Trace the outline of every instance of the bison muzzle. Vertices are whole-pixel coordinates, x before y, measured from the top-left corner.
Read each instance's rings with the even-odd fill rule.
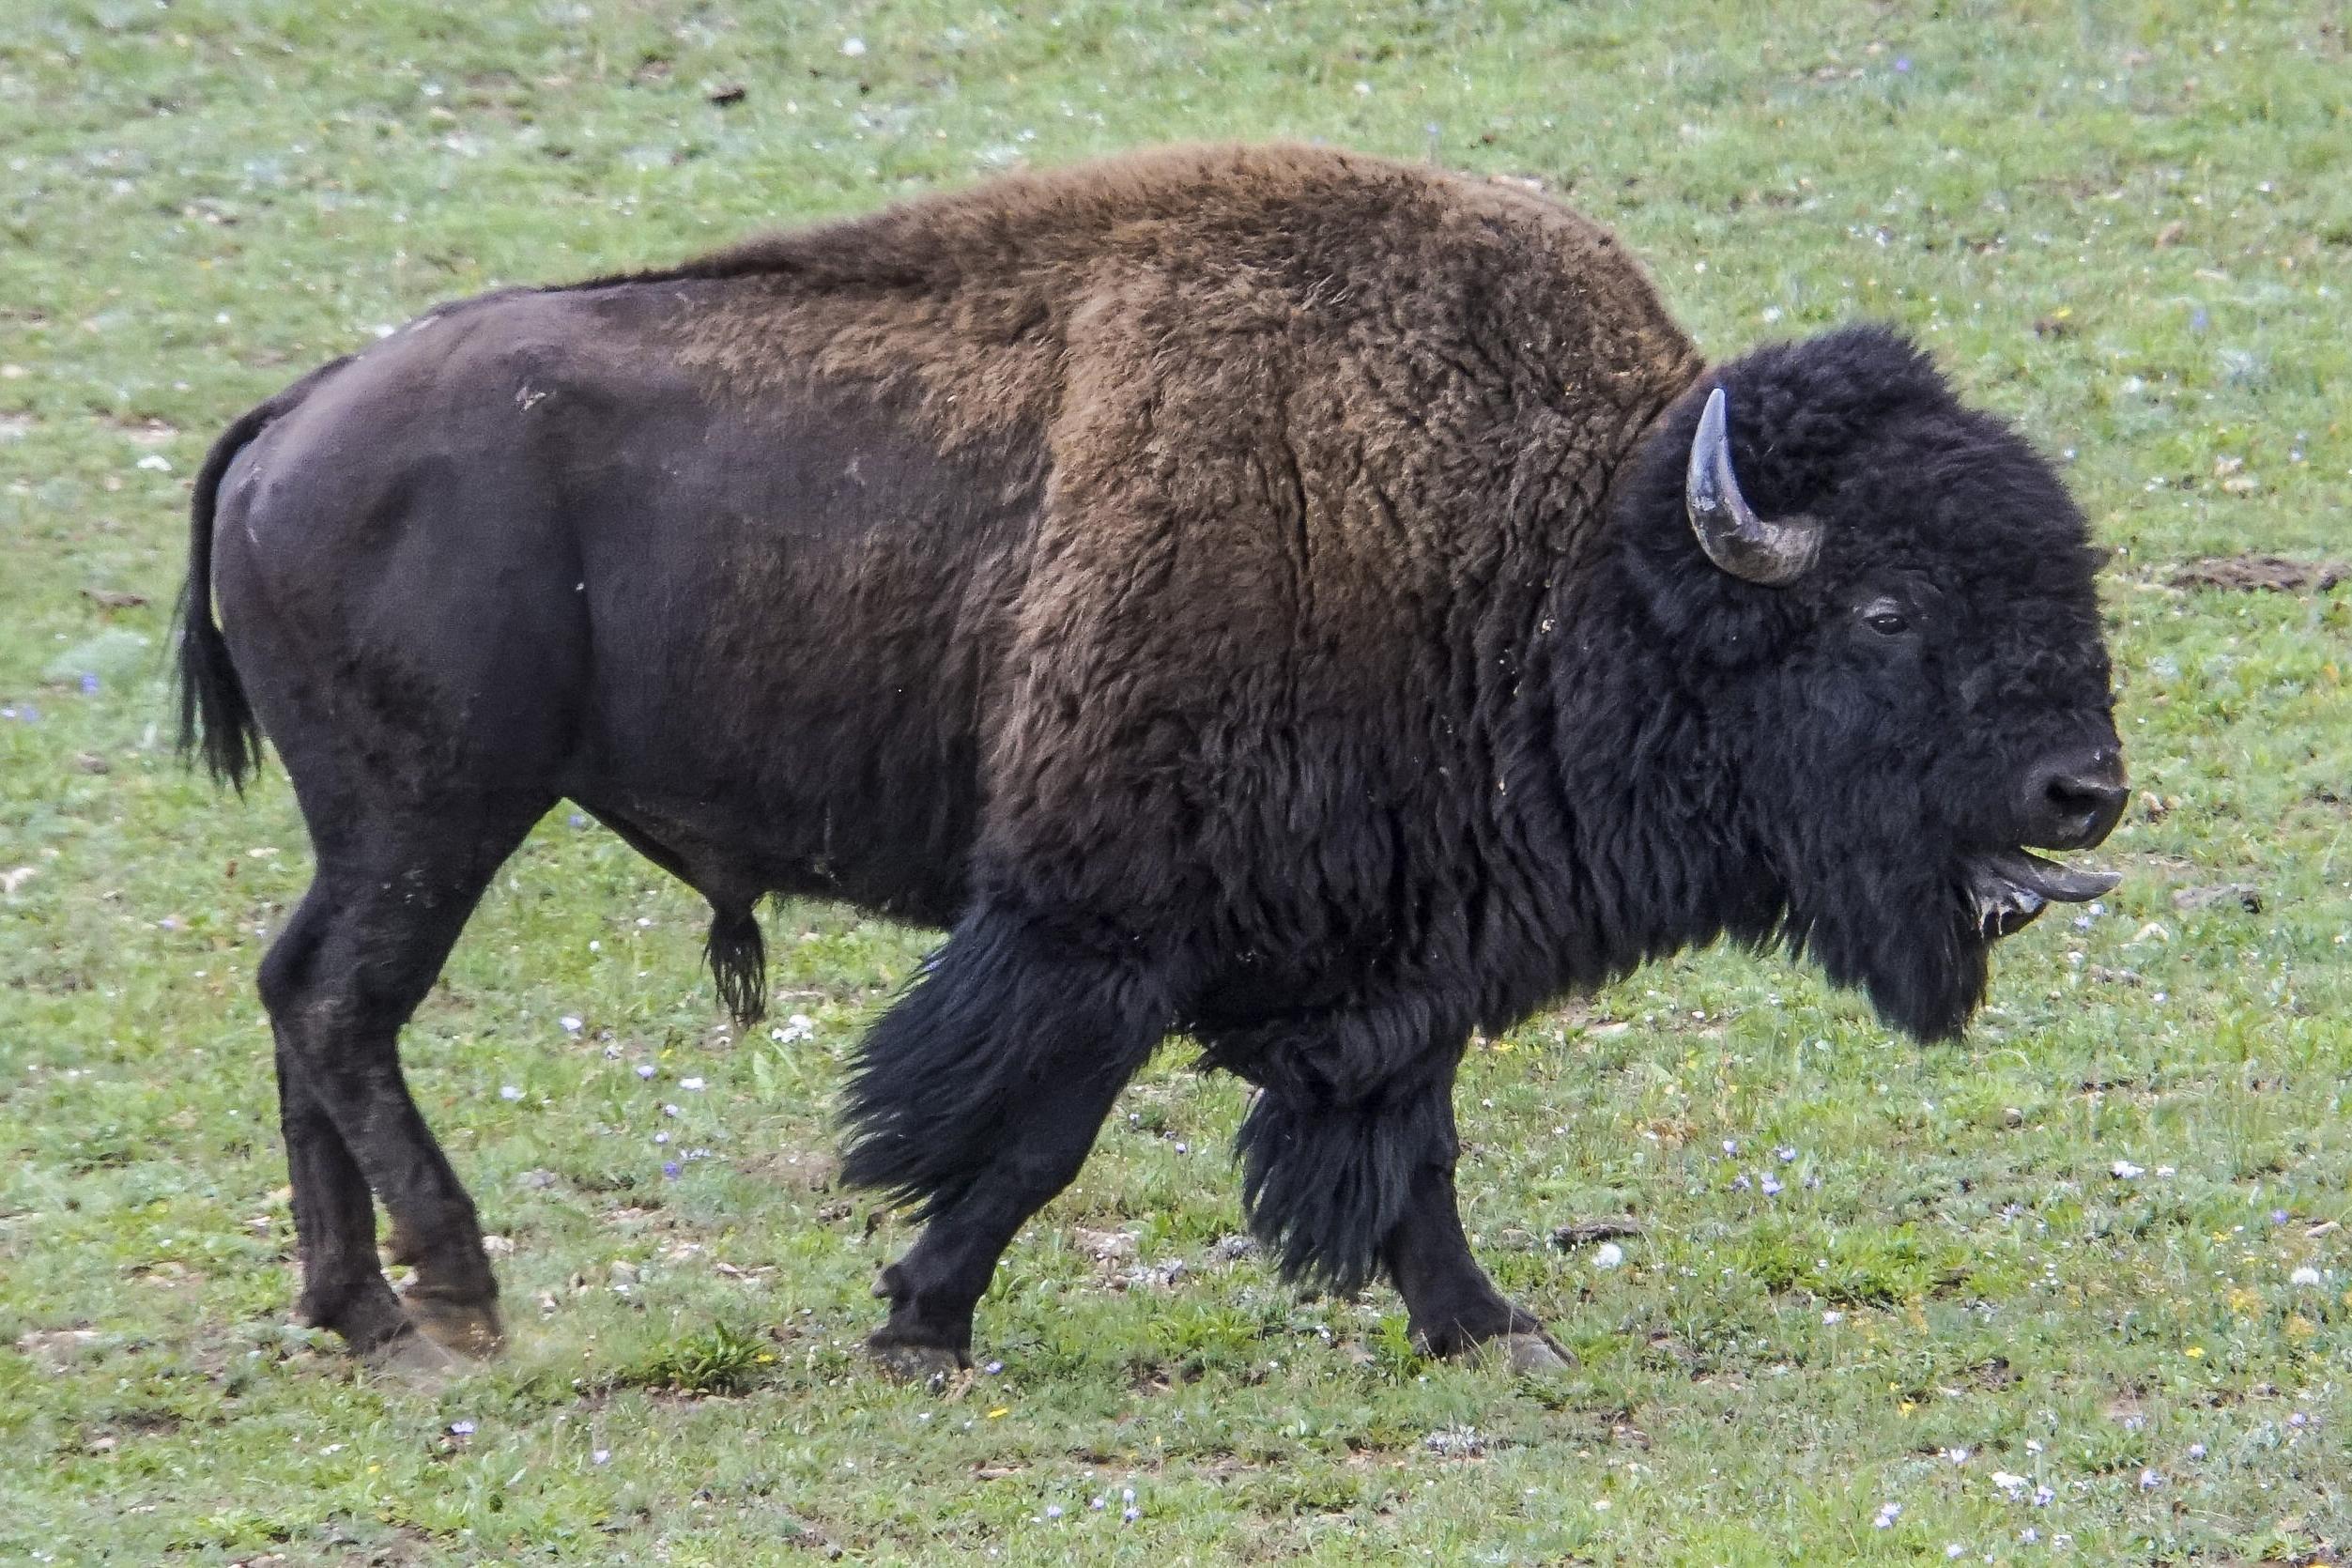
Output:
[[[1889,331],[1851,329],[1710,366],[1608,233],[1523,189],[1320,149],[1211,147],[1017,178],[762,240],[664,271],[499,293],[438,309],[238,420],[198,477],[180,647],[186,744],[240,785],[270,739],[315,847],[316,877],[263,962],[303,1270],[300,1313],[361,1349],[495,1346],[501,1330],[473,1206],[404,1087],[395,1042],[496,869],[545,811],[567,796],[708,899],[721,995],[747,1018],[765,992],[756,902],[773,893],[831,897],[951,933],[865,1038],[845,1097],[848,1176],[926,1216],[921,1239],[883,1275],[884,1359],[922,1371],[967,1357],[975,1308],[1008,1239],[1078,1170],[1121,1087],[1172,1031],[1258,1087],[1238,1139],[1249,1219],[1284,1275],[1345,1292],[1385,1274],[1432,1353],[1501,1341],[1514,1365],[1550,1364],[1557,1350],[1473,1262],[1455,1207],[1453,1083],[1468,1040],[1660,955],[1721,939],[1806,955],[1916,1037],[1954,1036],[1983,997],[1993,941],[2111,881],[2028,853],[2095,846],[2116,822],[2124,786],[2086,527],[2050,467],[2001,423],[1960,405],[1921,353]],[[415,1281],[396,1299],[379,1272],[372,1198]]]

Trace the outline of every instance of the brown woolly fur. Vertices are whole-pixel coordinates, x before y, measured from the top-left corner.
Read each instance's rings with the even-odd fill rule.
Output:
[[[1588,451],[1615,453],[1666,395],[1688,383],[1701,362],[1641,271],[1609,234],[1571,210],[1514,187],[1318,147],[1197,146],[1009,178],[845,222],[766,237],[670,270],[582,284],[727,282],[740,286],[695,304],[685,358],[736,394],[851,385],[922,420],[932,436],[951,448],[1012,431],[1093,433],[1138,389],[1182,381],[1188,396],[1226,414],[1191,442],[1207,448],[1231,426],[1254,423],[1268,384],[1333,371],[1343,377],[1299,414],[1425,415],[1483,418],[1498,392],[1530,393],[1580,416],[1575,435]]]
[[[555,800],[572,798],[712,902],[711,961],[728,1006],[747,1018],[764,1000],[756,900],[772,891],[830,895],[951,933],[864,1041],[845,1094],[848,1178],[921,1206],[931,1224],[882,1282],[892,1356],[958,1358],[1002,1247],[1075,1173],[1127,1078],[1175,1028],[1262,1090],[1240,1135],[1249,1211],[1285,1272],[1345,1290],[1385,1271],[1431,1349],[1541,1339],[1472,1262],[1454,1209],[1452,1080],[1468,1036],[1667,952],[1723,938],[1805,952],[1920,1037],[1955,1034],[1982,998],[1991,939],[2089,884],[2021,851],[2097,843],[2122,790],[2084,529],[2051,469],[1890,333],[1859,329],[1708,367],[1609,235],[1524,190],[1335,151],[1281,146],[1180,148],[1013,179],[753,242],[675,269],[457,302],[296,387],[231,427],[199,479],[181,656],[189,741],[239,780],[266,730],[296,782],[319,876],[265,964],[306,1268],[303,1312],[354,1338],[495,1336],[495,1297],[468,1200],[400,1084],[394,1039],[499,863]],[[1715,488],[1820,544],[1818,566],[1762,578],[1694,532],[1683,486],[1696,450],[1733,475]],[[419,1281],[396,1304],[374,1263],[369,1191],[391,1208]],[[1720,389],[1729,435],[1704,438],[1701,407]]]

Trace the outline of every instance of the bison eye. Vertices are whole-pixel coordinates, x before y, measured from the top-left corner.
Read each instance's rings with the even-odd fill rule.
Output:
[[[1910,629],[1911,622],[1901,606],[1892,599],[1883,598],[1871,602],[1863,608],[1862,617],[1866,624],[1876,633],[1889,637],[1900,635]]]

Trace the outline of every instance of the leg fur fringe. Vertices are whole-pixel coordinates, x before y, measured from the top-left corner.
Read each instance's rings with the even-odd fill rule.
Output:
[[[1022,1153],[1007,1145],[1010,1127],[1039,1106],[1064,1099],[1072,1085],[1110,1080],[1122,1084],[1144,1063],[1169,1025],[1171,1009],[1160,976],[1147,965],[1075,949],[1040,935],[1016,917],[981,910],[968,916],[860,1044],[842,1102],[849,1133],[843,1175],[852,1185],[880,1190],[895,1202],[915,1204],[926,1220],[956,1205],[994,1161]]]
[[[1236,1141],[1243,1167],[1244,1203],[1251,1226],[1285,1279],[1349,1296],[1369,1283],[1381,1265],[1381,1245],[1405,1213],[1417,1175],[1429,1166],[1450,1166],[1457,1151],[1450,1103],[1442,1088],[1434,1087],[1373,1105],[1332,1107],[1261,1094],[1249,1111]]]

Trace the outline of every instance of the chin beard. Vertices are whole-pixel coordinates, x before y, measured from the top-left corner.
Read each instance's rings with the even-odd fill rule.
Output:
[[[1958,1038],[1984,999],[1990,976],[1990,951],[1996,935],[1978,922],[1974,907],[1939,889],[1912,899],[1846,899],[1791,919],[1789,937],[1791,948],[1818,964],[1834,983],[1865,992],[1883,1021],[1924,1042]]]
[[[1883,1022],[1924,1041],[1957,1038],[1985,998],[1992,945],[2024,928],[2054,903],[2084,903],[2115,886],[2116,873],[2076,869],[2018,848],[1961,852],[1945,876],[1866,872],[1838,887],[1815,887],[1793,908],[1786,929],[1791,948],[1815,961],[1837,984],[1865,992]],[[1897,863],[1890,855],[1876,863],[1880,868]]]

